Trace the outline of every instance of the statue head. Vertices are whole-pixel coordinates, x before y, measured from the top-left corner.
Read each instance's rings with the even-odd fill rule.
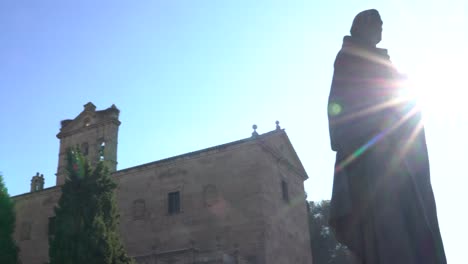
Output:
[[[359,39],[373,46],[377,45],[381,41],[382,37],[382,27],[383,23],[381,19],[380,15],[378,11],[374,9],[369,9],[371,10],[366,10],[361,12],[354,18],[352,26],[350,32],[351,36]]]

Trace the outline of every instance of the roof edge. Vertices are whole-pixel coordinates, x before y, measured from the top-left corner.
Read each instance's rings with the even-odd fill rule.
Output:
[[[147,163],[115,171],[113,174],[119,174],[127,172],[133,170],[150,166],[164,163],[174,161],[180,159],[186,158],[195,157],[202,153],[216,150],[220,150],[228,148],[234,146],[250,142],[254,142],[274,134],[285,133],[284,128],[279,130],[275,130],[253,137],[246,138],[239,140],[227,143],[206,148],[178,155]]]

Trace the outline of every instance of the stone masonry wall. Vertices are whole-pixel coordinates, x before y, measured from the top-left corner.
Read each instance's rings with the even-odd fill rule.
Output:
[[[118,183],[117,200],[120,213],[120,231],[128,254],[137,257],[143,263],[166,263],[166,259],[172,263],[209,263],[214,258],[237,258],[243,263],[262,264],[311,263],[310,247],[303,181],[304,177],[284,161],[295,159],[289,150],[288,141],[284,132],[280,132],[261,137],[263,144],[258,139],[246,140],[172,158],[118,171],[113,174]],[[44,264],[48,259],[48,223],[60,195],[60,187],[55,187],[14,197],[17,213],[15,237],[21,250],[20,256],[24,264]],[[168,193],[180,192],[180,213],[170,215],[168,211]],[[283,180],[288,183],[289,201],[284,201],[281,186]]]

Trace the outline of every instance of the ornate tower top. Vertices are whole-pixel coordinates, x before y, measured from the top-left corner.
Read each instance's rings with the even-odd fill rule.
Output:
[[[44,186],[44,178],[43,174],[39,174],[39,172],[38,171],[36,175],[32,177],[31,182],[31,188],[30,192],[34,192],[38,191],[43,190]]]
[[[85,111],[95,112],[94,111],[96,110],[96,106],[91,102],[88,102],[88,103],[84,105]]]
[[[56,184],[60,185],[65,182],[66,174],[66,154],[68,149],[74,147],[79,148],[84,156],[88,158],[92,165],[99,161],[105,161],[111,172],[116,170],[117,164],[117,156],[118,128],[120,124],[119,117],[120,110],[114,105],[104,110],[96,111],[96,106],[90,102],[84,105],[84,110],[75,118],[61,121],[61,125],[60,132],[56,135],[60,140],[59,158]]]

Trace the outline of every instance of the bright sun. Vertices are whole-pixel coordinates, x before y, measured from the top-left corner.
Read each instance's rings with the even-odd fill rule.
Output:
[[[467,112],[464,106],[467,94],[466,80],[468,73],[462,72],[463,67],[452,61],[448,61],[450,58],[441,58],[428,62],[415,65],[412,70],[408,72],[408,88],[409,96],[415,98],[422,110],[425,117],[432,119],[437,118],[453,118]]]

